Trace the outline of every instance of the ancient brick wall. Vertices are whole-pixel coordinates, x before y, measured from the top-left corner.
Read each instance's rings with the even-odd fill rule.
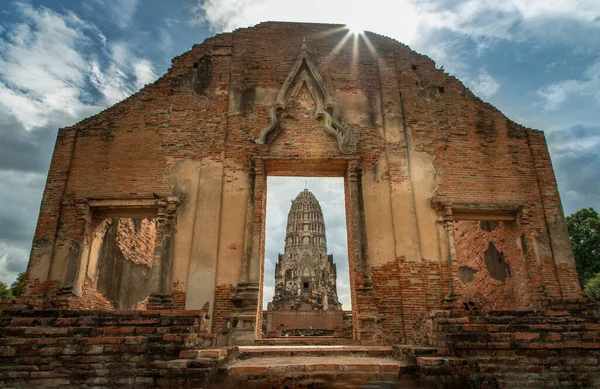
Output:
[[[545,306],[545,311],[481,311],[468,313],[460,312],[440,311],[430,317],[428,332],[429,341],[446,355],[431,359],[423,358],[418,372],[424,376],[448,376],[454,379],[463,377],[463,384],[473,388],[546,388],[551,387],[600,388],[600,318],[598,314],[598,302],[578,299]]]
[[[360,322],[375,329],[379,321],[392,330],[386,341],[410,335],[427,312],[441,307],[455,277],[448,260],[453,248],[443,224],[442,212],[461,209],[512,210],[518,215],[528,283],[525,290],[533,297],[516,305],[533,308],[543,300],[576,297],[580,292],[552,167],[543,133],[517,125],[475,96],[456,79],[436,68],[435,62],[386,37],[366,33],[353,48],[352,39],[339,46],[346,33],[342,26],[293,23],[266,23],[213,37],[175,59],[169,72],[128,99],[69,128],[60,130],[41,208],[26,279],[27,297],[48,297],[49,304],[59,302],[58,292],[78,300],[81,307],[99,306],[93,294],[75,288],[87,266],[83,257],[89,240],[90,201],[112,199],[123,201],[158,201],[172,195],[178,199],[172,249],[160,251],[171,259],[168,283],[176,306],[202,309],[208,301],[215,332],[224,330],[234,309],[230,294],[240,282],[260,283],[264,236],[264,187],[255,177],[273,174],[275,164],[283,175],[346,175],[348,197],[349,165],[358,165],[354,178],[358,189],[349,203],[358,208],[346,217],[350,227],[349,253],[355,332]],[[262,145],[254,142],[273,117],[268,114],[301,52],[304,37],[308,56],[320,74],[322,85],[338,108],[345,130],[358,134],[357,151],[344,154],[335,138],[323,131],[324,119],[314,118],[315,98],[303,88],[277,116],[279,124]],[[365,329],[364,339],[383,336]],[[152,251],[143,239],[141,252]],[[134,263],[146,267],[139,256]],[[367,264],[353,263],[361,257]],[[366,278],[373,276],[372,288]]]
[[[137,264],[144,264],[151,267],[154,254],[156,235],[156,223],[155,219],[144,219],[122,218],[118,220],[118,225],[116,241],[120,250],[127,259]]]
[[[207,335],[202,311],[136,311],[112,313],[97,311],[48,310],[13,310],[0,311],[0,336],[2,340],[0,347],[0,387],[38,388],[55,387],[67,388],[108,387],[171,387],[184,384],[193,376],[173,378],[168,376],[166,362],[177,358],[181,350],[209,346],[213,339]]]
[[[212,328],[213,332],[218,334],[227,329],[227,325],[233,311],[234,305],[231,300],[231,296],[235,289],[234,285],[222,285],[217,288],[215,295],[215,307],[214,307],[212,320],[213,326]]]

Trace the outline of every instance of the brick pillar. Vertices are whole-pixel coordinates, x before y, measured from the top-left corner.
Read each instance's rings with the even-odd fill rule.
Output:
[[[453,213],[451,204],[445,204],[443,208],[443,217],[447,243],[448,247],[447,249],[448,255],[448,267],[450,272],[449,285],[449,293],[444,299],[444,303],[449,307],[453,307],[460,303],[462,284],[459,277],[458,263],[455,242],[455,227]]]
[[[74,127],[59,129],[43,196],[27,270],[26,272],[24,298],[40,298],[54,295],[58,289],[61,280],[53,277],[51,270],[62,211],[63,200],[71,167],[73,153],[76,143],[77,131]]]
[[[173,308],[173,301],[171,293],[172,286],[173,246],[175,219],[179,203],[178,197],[167,197],[167,199],[158,199],[158,211],[156,233],[156,241],[154,255],[155,258],[154,263],[159,266],[152,266],[158,270],[152,274],[152,282],[154,286],[154,292],[150,294],[147,305],[148,309],[168,309]]]
[[[367,257],[366,234],[361,184],[361,173],[362,169],[358,160],[349,160],[346,175],[346,182],[347,219],[350,279],[354,307],[353,308],[353,330],[356,338],[364,344],[383,344],[383,336],[379,314]]]
[[[536,244],[541,247],[540,252],[549,252],[552,259],[541,258],[541,262],[547,262],[542,265],[545,272],[553,272],[554,278],[546,277],[546,292],[550,299],[571,299],[581,297],[581,288],[578,281],[574,258],[555,177],[548,149],[543,132],[532,130],[527,130],[528,142],[533,159],[540,195],[545,225],[542,229],[542,234],[547,233],[547,236],[538,236]]]
[[[254,344],[254,338],[259,337],[263,318],[258,315],[261,292],[260,284],[263,276],[263,265],[265,238],[266,184],[266,178],[264,162],[257,159],[254,163],[253,174],[250,178],[251,183],[251,191],[244,246],[244,255],[240,279],[231,299],[235,306],[230,320],[231,330],[228,341],[229,345],[245,345]]]

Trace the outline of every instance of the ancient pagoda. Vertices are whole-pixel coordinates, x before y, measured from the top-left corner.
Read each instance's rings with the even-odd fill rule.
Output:
[[[332,254],[327,254],[326,230],[322,210],[318,200],[308,189],[303,189],[293,201],[288,214],[284,253],[279,255],[275,270],[275,290],[272,306],[273,310],[341,310],[341,305],[338,300],[336,285],[337,273]]]

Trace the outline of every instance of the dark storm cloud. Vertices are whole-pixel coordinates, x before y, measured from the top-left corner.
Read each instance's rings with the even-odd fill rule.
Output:
[[[600,143],[600,126],[587,126],[579,124],[576,124],[565,130],[551,131],[546,132],[545,135],[547,139],[547,143],[554,149],[560,150],[565,144],[565,142],[571,143],[574,141],[581,141],[585,139],[592,139],[597,138]]]
[[[546,136],[551,152],[556,175],[564,208],[565,214],[570,214],[582,208],[592,207],[600,211],[600,126],[593,126],[575,125],[565,130],[548,132]]]
[[[16,171],[0,171],[0,180],[2,184],[0,187],[0,201],[6,206],[0,207],[0,240],[13,244],[24,245],[30,245],[33,234],[33,231],[38,214],[41,197],[45,182],[45,174],[28,173],[24,173]]]
[[[0,105],[0,170],[12,170],[20,172],[36,172],[45,173],[48,169],[57,133],[57,129],[45,127],[39,128],[35,128],[30,131],[26,131],[22,123],[13,115]]]
[[[30,173],[14,170],[0,170],[0,202],[6,205],[0,208],[0,280],[10,284],[18,273],[25,270],[31,245],[46,175],[38,173]]]

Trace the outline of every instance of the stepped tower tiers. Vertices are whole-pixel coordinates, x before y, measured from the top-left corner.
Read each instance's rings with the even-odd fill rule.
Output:
[[[321,207],[314,194],[307,189],[303,189],[292,202],[288,215],[284,253],[279,255],[275,270],[275,291],[272,305],[272,309],[277,310],[283,309],[292,310],[341,310],[341,305],[338,300],[336,285],[337,273],[332,254],[327,254],[326,233],[324,219]]]

